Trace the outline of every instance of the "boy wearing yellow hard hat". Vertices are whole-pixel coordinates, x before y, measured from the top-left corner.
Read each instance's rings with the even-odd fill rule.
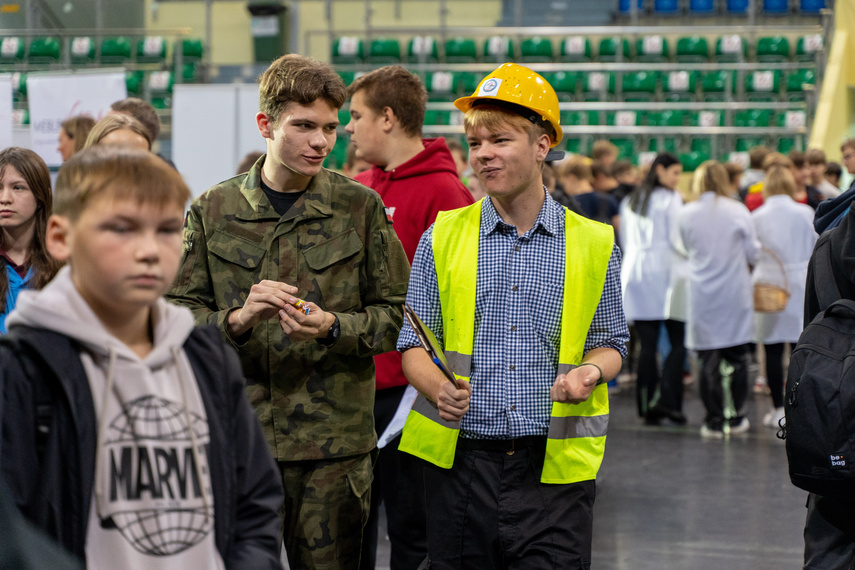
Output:
[[[619,372],[628,336],[619,290],[620,258],[611,227],[580,217],[553,201],[542,184],[541,169],[551,150],[562,141],[557,95],[547,81],[526,67],[507,63],[485,78],[472,96],[458,99],[454,105],[464,113],[470,164],[488,196],[471,206],[440,214],[421,239],[413,263],[407,301],[441,343],[457,382],[449,381],[421,347],[412,329],[405,323],[398,341],[405,374],[420,393],[408,417],[399,448],[425,460],[425,481],[428,500],[428,568],[587,568],[590,564],[595,479],[603,454],[609,414],[606,382]]]

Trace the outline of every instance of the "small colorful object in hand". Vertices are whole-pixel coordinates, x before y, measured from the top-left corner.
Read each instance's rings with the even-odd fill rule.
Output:
[[[305,301],[301,299],[297,299],[294,305],[297,309],[306,315],[310,314],[310,308]]]

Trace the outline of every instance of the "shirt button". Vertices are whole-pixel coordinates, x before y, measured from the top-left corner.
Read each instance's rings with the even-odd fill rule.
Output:
[[[514,325],[513,324],[510,328],[510,331],[513,332],[516,330],[516,326]]]
[[[509,370],[513,371],[515,369],[515,365],[511,364],[509,367]]]
[[[514,455],[515,452],[512,450],[508,451],[505,453],[510,456]]]
[[[510,407],[510,411],[515,411],[515,405],[511,405]]]
[[[512,286],[512,291],[514,291],[514,292],[518,291],[518,287],[519,286],[516,285]]]
[[[514,250],[518,252],[520,251],[520,246],[516,245],[518,246],[515,246]]]

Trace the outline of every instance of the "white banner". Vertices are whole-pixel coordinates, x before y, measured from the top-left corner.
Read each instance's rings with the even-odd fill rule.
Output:
[[[13,109],[12,82],[11,74],[0,75],[0,149],[13,146],[13,117],[12,113]]]
[[[124,71],[112,71],[103,73],[34,74],[27,77],[27,90],[29,103],[32,149],[43,158],[49,166],[60,166],[62,162],[60,153],[56,150],[61,123],[68,118],[79,115],[89,115],[98,120],[108,112],[112,103],[127,97]]]

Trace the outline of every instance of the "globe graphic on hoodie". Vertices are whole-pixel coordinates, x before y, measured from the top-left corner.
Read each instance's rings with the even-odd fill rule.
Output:
[[[209,441],[207,422],[197,414],[186,412],[182,404],[147,394],[126,404],[122,412],[111,421],[106,435],[100,474],[106,478],[102,495],[96,499],[102,528],[116,527],[136,551],[153,556],[169,556],[187,549],[201,541],[212,530],[214,510],[205,448]],[[190,429],[194,430],[197,453],[193,454],[193,438]]]

